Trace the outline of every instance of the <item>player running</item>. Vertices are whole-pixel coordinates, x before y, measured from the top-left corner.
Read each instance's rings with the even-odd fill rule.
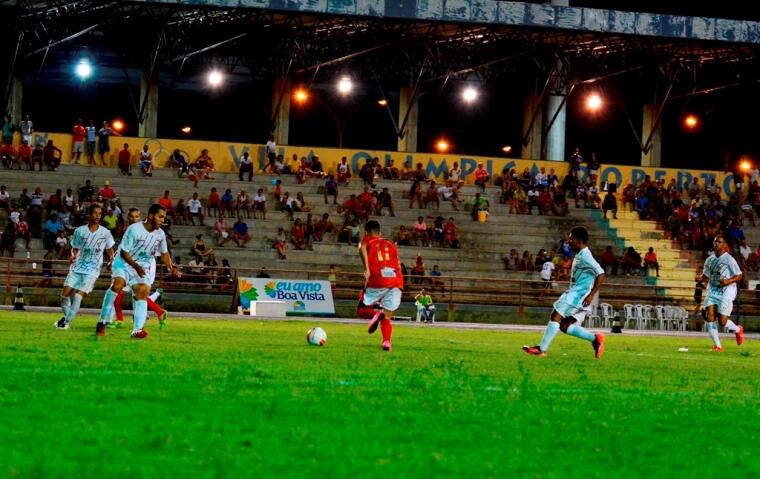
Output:
[[[744,341],[744,334],[743,327],[735,324],[730,318],[733,302],[737,294],[737,283],[741,281],[743,275],[739,266],[733,257],[728,253],[729,247],[721,234],[715,237],[713,244],[716,253],[708,257],[705,261],[700,283],[708,282],[706,297],[702,307],[705,311],[705,318],[707,322],[707,331],[714,344],[712,350],[716,352],[722,352],[723,350],[718,333],[718,327],[715,321],[716,317],[722,326],[727,327],[728,331],[735,333],[737,345],[742,345]]]
[[[588,240],[588,231],[583,227],[576,227],[571,230],[568,241],[571,248],[576,254],[573,260],[571,271],[571,283],[569,289],[553,304],[554,308],[540,344],[532,347],[523,346],[523,350],[530,355],[545,356],[550,345],[559,330],[565,333],[591,342],[597,359],[601,358],[604,351],[604,336],[600,334],[594,334],[583,328],[581,324],[590,310],[591,303],[604,281],[605,277],[604,271],[594,258],[587,246]]]
[[[371,306],[377,304],[383,308],[375,312],[369,324],[368,333],[372,334],[380,327],[382,334],[382,350],[391,351],[392,320],[393,312],[400,306],[403,286],[403,277],[401,273],[397,249],[394,243],[385,239],[380,236],[380,224],[374,220],[370,220],[365,225],[365,235],[361,242],[360,249],[360,255],[364,265],[365,286],[363,300],[364,305]]]
[[[159,288],[153,294],[149,295],[146,299],[148,309],[158,316],[160,329],[164,329],[167,325],[168,313],[156,302],[162,293]],[[122,302],[125,294],[123,289],[115,298],[112,311],[113,313],[109,319],[108,327],[121,327],[124,321],[123,316]],[[141,214],[139,208],[130,208],[127,215],[128,225],[132,225],[141,221]],[[116,320],[114,323],[114,314]]]
[[[89,207],[88,214],[88,224],[78,227],[75,231],[71,243],[71,265],[63,287],[61,305],[64,315],[55,325],[56,329],[67,330],[80,308],[82,299],[92,291],[94,285],[100,274],[105,251],[109,264],[113,261],[114,256],[113,247],[115,243],[109,230],[100,225],[102,207],[96,203]]]
[[[134,299],[133,310],[134,323],[132,337],[139,340],[147,337],[148,333],[143,328],[147,315],[147,298],[154,280],[156,267],[155,256],[160,254],[162,262],[173,275],[178,275],[178,268],[172,264],[167,245],[165,235],[161,228],[167,212],[160,204],[155,204],[150,207],[145,221],[133,224],[128,227],[119,246],[112,270],[112,285],[106,292],[96,328],[96,334],[100,336],[105,334],[106,325],[110,319],[115,298],[128,285],[132,290]]]

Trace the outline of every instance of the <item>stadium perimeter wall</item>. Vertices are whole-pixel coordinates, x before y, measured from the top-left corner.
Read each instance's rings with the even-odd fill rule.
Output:
[[[335,167],[345,155],[356,174],[367,158],[379,157],[382,163],[392,159],[398,168],[402,169],[404,164],[416,165],[422,163],[429,177],[442,181],[448,171],[456,161],[462,168],[465,181],[471,184],[474,180],[472,173],[481,161],[493,178],[505,168],[515,168],[521,173],[526,167],[534,174],[543,166],[547,172],[553,167],[561,179],[568,170],[569,163],[453,154],[411,153],[375,150],[349,149],[284,145],[277,148],[278,154],[282,154],[290,163],[293,155],[310,157],[319,156],[327,172],[335,171]],[[256,171],[261,171],[266,163],[265,146],[260,144],[178,139],[125,137],[111,137],[110,145],[111,150],[106,159],[107,164],[115,167],[117,154],[125,142],[129,144],[133,157],[133,164],[137,163],[137,156],[146,144],[153,155],[155,167],[168,167],[170,154],[177,148],[186,158],[192,161],[200,155],[201,150],[207,149],[219,172],[237,172],[238,160],[246,150],[253,157]],[[635,185],[649,175],[653,179],[675,179],[680,189],[688,185],[694,177],[699,177],[702,187],[714,178],[725,194],[735,194],[733,173],[707,170],[662,168],[603,164],[600,173],[600,181],[617,184],[619,189],[630,183]],[[63,151],[62,163],[70,163],[72,158],[72,138],[70,134],[35,132],[33,142],[45,143],[50,140]]]

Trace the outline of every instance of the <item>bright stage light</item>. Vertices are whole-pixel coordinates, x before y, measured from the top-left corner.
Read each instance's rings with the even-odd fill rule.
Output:
[[[112,123],[112,127],[114,131],[121,132],[125,127],[125,125],[123,121],[119,119],[115,119]]]
[[[83,80],[89,78],[92,74],[92,67],[87,59],[81,59],[79,63],[75,66],[75,72],[76,76]]]

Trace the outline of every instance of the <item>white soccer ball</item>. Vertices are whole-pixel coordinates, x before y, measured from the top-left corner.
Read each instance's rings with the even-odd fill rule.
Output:
[[[327,334],[321,327],[315,327],[308,330],[306,337],[307,341],[310,345],[317,346],[322,346],[326,344],[327,338]]]

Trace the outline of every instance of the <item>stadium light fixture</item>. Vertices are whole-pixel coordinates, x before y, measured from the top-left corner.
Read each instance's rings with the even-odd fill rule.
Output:
[[[377,101],[378,105],[383,106],[387,106],[388,103],[386,99],[381,99]]]
[[[124,122],[120,119],[114,119],[111,124],[112,127],[114,131],[120,132],[124,130],[125,126]]]
[[[741,171],[746,173],[747,172],[752,168],[752,164],[747,158],[741,160],[739,166]]]
[[[692,130],[696,129],[699,125],[699,119],[696,115],[692,114],[690,114],[685,117],[683,121],[684,125],[687,129]]]
[[[351,92],[353,88],[353,84],[351,80],[348,76],[344,76],[340,78],[337,86],[338,92],[342,95],[346,95]]]
[[[180,131],[184,134],[189,134],[192,132],[192,128],[189,126],[183,126]]]
[[[221,71],[215,69],[210,71],[207,75],[207,81],[211,87],[215,88],[220,87],[224,80],[224,76]]]
[[[479,95],[478,90],[473,87],[469,86],[462,89],[462,99],[467,103],[472,103],[477,100]]]
[[[597,111],[601,108],[603,103],[602,99],[600,95],[596,93],[593,93],[588,96],[586,100],[586,104],[587,108],[591,111]]]
[[[89,78],[92,74],[93,69],[88,59],[82,58],[79,62],[75,67],[75,75],[81,80],[85,80]]]
[[[512,147],[509,145],[507,145],[502,148],[502,150],[503,152],[508,154],[509,153],[512,151]]]
[[[450,145],[447,140],[442,138],[437,141],[436,145],[436,149],[441,153],[445,153],[450,149]]]
[[[306,102],[308,100],[309,96],[307,91],[303,88],[299,88],[294,91],[293,96],[294,99],[297,103],[302,104]]]

